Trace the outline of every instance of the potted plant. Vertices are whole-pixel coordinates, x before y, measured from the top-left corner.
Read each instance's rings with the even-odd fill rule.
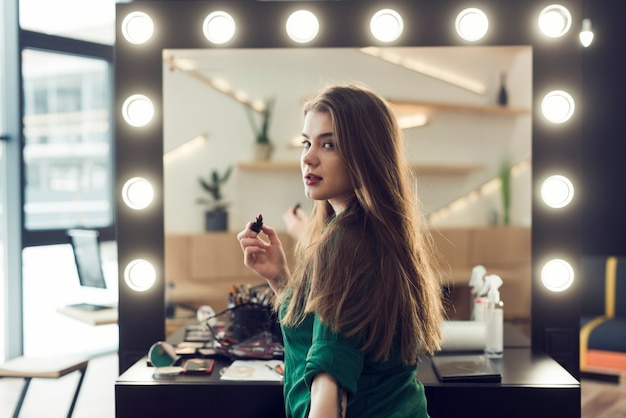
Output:
[[[213,170],[207,178],[198,177],[198,180],[201,187],[209,196],[208,198],[198,198],[196,203],[207,205],[208,208],[205,213],[205,231],[226,231],[228,226],[228,213],[226,210],[229,204],[223,201],[222,186],[229,178],[232,172],[232,166],[229,166],[221,176],[217,170]]]
[[[265,105],[262,111],[260,112],[261,118],[260,124],[257,124],[254,113],[256,113],[250,108],[246,106],[246,112],[252,129],[255,135],[255,159],[258,161],[266,161],[270,159],[274,148],[269,137],[269,126],[272,113],[275,102],[275,98],[270,98],[265,101]]]
[[[503,211],[503,222],[505,226],[510,224],[511,196],[511,163],[508,158],[503,160],[500,166],[498,176],[500,180],[500,188],[502,201]]]

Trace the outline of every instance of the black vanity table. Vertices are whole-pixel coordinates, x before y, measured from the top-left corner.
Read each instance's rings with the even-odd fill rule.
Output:
[[[576,417],[580,416],[580,383],[555,361],[544,353],[533,352],[527,339],[512,326],[505,326],[505,349],[503,358],[499,361],[502,373],[502,383],[441,383],[433,371],[430,358],[424,359],[419,368],[418,378],[425,387],[431,417]],[[282,382],[220,381],[220,369],[231,364],[227,359],[216,359],[215,369],[210,376],[178,376],[171,378],[153,378],[154,368],[149,366],[145,357],[133,365],[117,379],[115,387],[116,417],[121,418],[142,416],[165,417],[191,417],[195,416],[245,418],[275,418],[284,416]]]

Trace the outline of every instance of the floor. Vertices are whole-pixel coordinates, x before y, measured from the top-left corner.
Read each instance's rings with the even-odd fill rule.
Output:
[[[622,418],[626,417],[626,373],[621,377],[621,383],[608,383],[595,380],[583,379],[581,386],[581,418]]]
[[[90,360],[80,393],[75,408],[73,416],[77,418],[115,418],[114,387],[115,381],[118,375],[118,364],[117,353],[99,356]],[[66,417],[79,377],[79,373],[72,373],[58,379],[33,379],[31,383],[22,407],[20,418],[49,418]],[[14,378],[0,378],[0,418],[7,418],[11,417],[23,386],[23,380]]]

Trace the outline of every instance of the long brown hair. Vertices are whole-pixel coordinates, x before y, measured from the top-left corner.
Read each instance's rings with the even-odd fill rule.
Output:
[[[304,114],[313,111],[328,112],[333,126],[337,150],[348,168],[354,190],[354,199],[338,217],[327,201],[315,201],[305,236],[297,245],[295,258],[301,261],[284,287],[290,291],[278,294],[278,302],[289,300],[282,323],[287,326],[297,325],[306,313],[317,312],[322,321],[349,337],[359,333],[362,339],[361,350],[369,352],[374,360],[386,360],[395,349],[406,364],[414,364],[422,353],[432,354],[440,348],[441,333],[440,328],[443,316],[441,283],[435,266],[432,242],[417,200],[414,177],[405,157],[403,137],[393,113],[384,99],[366,87],[354,85],[334,85],[323,90],[305,104]]]

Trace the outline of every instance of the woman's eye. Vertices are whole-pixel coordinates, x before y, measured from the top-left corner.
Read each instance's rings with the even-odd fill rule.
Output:
[[[323,143],[323,147],[327,149],[334,149],[335,145],[334,142],[328,141]]]
[[[310,148],[310,141],[309,141],[305,139],[304,138],[301,142],[302,146],[305,148]]]

